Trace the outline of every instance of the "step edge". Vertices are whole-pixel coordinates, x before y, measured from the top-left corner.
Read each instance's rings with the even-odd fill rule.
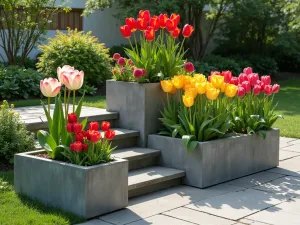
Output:
[[[129,161],[134,161],[142,159],[150,158],[159,156],[161,155],[161,151],[157,150],[158,151],[144,153],[136,155],[125,157],[121,157],[116,155],[119,153],[112,153],[112,156],[118,158],[127,159]]]

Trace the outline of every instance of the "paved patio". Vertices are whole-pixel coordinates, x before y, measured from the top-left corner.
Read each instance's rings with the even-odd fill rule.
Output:
[[[289,138],[281,138],[280,143],[280,166],[276,168],[225,183],[205,189],[199,189],[187,186],[180,186],[131,199],[127,208],[89,221],[80,225],[121,225],[125,224],[136,225],[190,225],[194,224],[203,225],[240,225],[244,224],[253,225],[300,225],[300,140]]]

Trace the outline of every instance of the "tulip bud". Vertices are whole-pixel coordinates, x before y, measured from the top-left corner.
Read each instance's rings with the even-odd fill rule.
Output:
[[[239,97],[244,97],[245,95],[245,89],[241,86],[239,86],[238,89],[237,93]]]
[[[82,144],[82,149],[83,151],[87,151],[89,146],[86,144]]]
[[[265,95],[269,95],[268,96],[272,94],[272,85],[265,85],[264,90]]]
[[[241,84],[242,86],[245,90],[246,94],[247,93],[251,92],[251,86],[249,81],[245,81]]]
[[[133,76],[136,78],[141,78],[144,74],[143,70],[141,69],[135,69],[133,73]]]
[[[256,73],[252,73],[248,75],[248,79],[252,87],[253,86],[257,83],[257,82],[259,79],[259,75]]]
[[[269,76],[263,76],[262,75],[261,80],[265,85],[270,85],[271,83],[271,77]]]
[[[194,67],[193,63],[189,62],[187,62],[184,66],[184,68],[187,72],[192,73],[194,71]]]
[[[248,81],[248,77],[245,73],[241,73],[243,74],[240,74],[238,78],[239,80],[239,84],[241,84],[245,81]]]
[[[99,129],[99,123],[97,122],[90,122],[89,127],[90,130],[93,130],[98,131]]]
[[[274,84],[272,88],[272,92],[274,93],[278,93],[280,89],[280,85],[276,84]]]
[[[113,60],[118,61],[120,58],[121,57],[119,53],[115,53],[113,56]]]
[[[72,147],[74,152],[81,152],[82,150],[82,143],[77,141],[73,143],[73,147]]]
[[[244,74],[248,75],[253,73],[253,71],[251,67],[246,67],[248,68],[244,68],[243,73],[246,73]]]
[[[129,58],[128,63],[130,65],[134,65],[134,64],[131,58],[130,60]]]
[[[111,130],[109,130],[105,132],[105,138],[109,140],[112,140],[115,136],[115,131]]]
[[[194,27],[188,24],[186,24],[183,29],[182,33],[185,38],[186,38],[190,37],[194,30]]]
[[[265,84],[261,81],[259,80],[257,80],[256,84],[260,86],[261,87],[261,91],[265,90],[264,89]]]
[[[72,123],[68,123],[66,127],[68,133],[73,133],[74,132],[74,128]]]
[[[221,75],[224,77],[224,82],[226,83],[230,83],[232,76],[232,72],[230,71],[222,71]]]
[[[230,84],[238,85],[239,82],[238,77],[232,77],[230,81]]]
[[[126,60],[122,57],[120,57],[117,62],[118,65],[121,66],[125,66],[126,64]]]
[[[138,17],[144,19],[146,23],[150,22],[151,15],[150,14],[149,10],[140,10],[139,13]]]
[[[79,134],[76,134],[75,139],[76,141],[83,142],[84,138],[82,134],[81,133],[77,133]]]
[[[77,117],[76,113],[71,113],[69,114],[68,115],[68,123],[76,123],[77,121]]]
[[[73,127],[74,133],[78,133],[82,131],[82,124],[80,123],[74,123]]]
[[[127,25],[122,26],[120,27],[120,31],[123,36],[123,37],[128,38],[132,37],[131,36],[131,30],[129,26]]]
[[[111,126],[109,122],[105,121],[103,121],[101,127],[102,131],[106,131],[110,130],[110,126]]]
[[[255,95],[259,95],[261,91],[261,86],[257,84],[255,84],[253,88],[253,94]]]
[[[161,28],[165,28],[166,26],[166,22],[168,19],[168,15],[166,14],[160,14],[158,18],[159,22]]]

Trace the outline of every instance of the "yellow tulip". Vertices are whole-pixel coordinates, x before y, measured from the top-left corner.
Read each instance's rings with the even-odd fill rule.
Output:
[[[217,88],[221,88],[224,82],[224,77],[219,75],[212,75],[210,79],[211,79],[211,84],[212,82],[213,87]]]
[[[206,95],[209,100],[216,100],[220,92],[220,90],[215,88],[209,88],[208,90],[207,88]]]
[[[223,83],[221,87],[221,92],[223,92],[224,93],[228,84],[227,83]]]
[[[195,87],[197,81],[194,77],[190,79],[190,83],[193,88]]]
[[[190,76],[185,75],[184,77],[185,83],[186,84],[190,84],[191,80],[192,77]]]
[[[161,86],[164,92],[168,93],[172,92],[173,88],[173,85],[171,81],[169,80],[164,80],[160,82],[161,84]]]
[[[225,95],[230,98],[234,97],[236,94],[238,90],[238,86],[232,84],[228,84],[225,90]]]
[[[201,74],[195,74],[194,77],[198,82],[205,82],[206,80],[206,79],[205,75]]]
[[[191,84],[189,83],[187,83],[185,84],[183,89],[186,91],[191,88],[193,88]]]
[[[185,83],[185,79],[184,76],[174,76],[172,80],[172,82],[175,87],[175,88],[179,89],[183,88]]]
[[[173,84],[173,91],[172,89],[171,94],[176,94],[177,90],[175,86]]]
[[[184,96],[183,94],[183,102],[186,107],[190,107],[193,106],[194,102],[194,97],[193,96],[189,94],[185,94]]]
[[[198,93],[196,88],[190,88],[186,90],[185,93],[187,95],[191,95],[195,98],[196,97]]]
[[[208,82],[197,82],[195,86],[196,90],[197,90],[198,94],[205,94],[206,93],[207,83]]]

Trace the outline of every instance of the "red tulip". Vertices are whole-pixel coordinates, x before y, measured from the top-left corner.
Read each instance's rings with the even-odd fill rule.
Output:
[[[264,93],[269,96],[270,95],[272,94],[272,85],[265,85],[264,89]]]
[[[190,37],[194,30],[194,27],[188,24],[186,24],[183,29],[183,32],[182,33],[185,38],[186,38]]]
[[[241,86],[244,88],[246,93],[252,92],[251,91],[251,86],[249,81],[245,81],[243,82],[242,82]]]
[[[245,89],[241,86],[238,87],[237,95],[240,97],[244,97],[245,95]]]
[[[274,84],[272,88],[272,92],[274,93],[278,93],[280,89],[280,85],[276,84]]]
[[[129,27],[131,31],[131,32],[135,32],[137,29],[137,22],[134,18],[130,17],[132,18],[126,18],[125,21],[126,25],[129,26]]]
[[[117,62],[118,65],[121,66],[125,66],[126,64],[126,60],[122,57],[120,57]]]
[[[89,146],[86,144],[82,144],[82,149],[83,151],[87,151]]]
[[[151,16],[149,10],[140,10],[139,13],[138,17],[144,19],[147,24],[150,20]]]
[[[261,80],[265,85],[270,85],[271,83],[271,77],[269,76],[263,76],[262,75]]]
[[[168,19],[166,22],[166,29],[170,32],[174,30],[175,30],[175,29],[177,26],[175,20]]]
[[[232,76],[232,72],[230,71],[222,71],[221,75],[224,76],[224,82],[226,83],[230,83]]]
[[[138,68],[134,70],[133,75],[135,78],[139,78],[143,76],[144,76],[144,71],[141,69]]]
[[[259,80],[257,80],[256,84],[260,86],[261,87],[261,91],[265,90],[264,89],[265,84],[261,81]]]
[[[172,31],[170,33],[173,38],[178,38],[179,35],[181,31],[181,29],[177,27]]]
[[[256,73],[252,73],[248,75],[248,79],[252,87],[253,86],[257,83],[257,82],[259,79],[259,75]]]
[[[261,86],[257,84],[255,84],[253,88],[253,94],[255,95],[259,95],[261,92]]]
[[[115,53],[113,56],[113,60],[118,61],[120,59],[121,55],[119,53]]]
[[[244,81],[248,81],[248,78],[246,74],[245,73],[241,73],[238,78],[239,80],[239,84],[243,83]]]
[[[105,138],[109,140],[112,140],[115,136],[115,131],[111,130],[109,130],[105,132]]]
[[[130,65],[134,65],[134,64],[131,58],[130,60],[129,58],[128,63]]]
[[[69,114],[68,115],[68,123],[76,123],[77,121],[77,117],[76,113],[71,113]]]
[[[101,127],[102,131],[106,131],[110,130],[110,123],[106,121],[103,121]]]
[[[188,72],[190,73],[194,71],[194,67],[193,63],[189,62],[188,62],[184,65],[184,69]]]
[[[160,26],[158,17],[157,16],[153,16],[150,21],[150,26],[154,28],[155,31],[159,30]]]
[[[128,38],[132,37],[131,36],[131,30],[129,26],[127,25],[122,26],[120,27],[120,31],[123,36],[123,37]]]
[[[172,13],[170,19],[175,21],[176,26],[178,26],[178,25],[180,22],[180,15],[178,14],[173,13],[173,15]]]
[[[82,143],[77,141],[73,143],[73,151],[76,152],[81,152],[82,150]]]
[[[146,30],[148,25],[147,24],[147,23],[144,19],[140,18],[139,18],[137,20],[137,28],[142,31]]]
[[[251,67],[246,67],[248,68],[244,68],[243,73],[246,73],[244,74],[248,75],[253,73],[253,71]]]
[[[165,28],[166,27],[166,23],[168,19],[168,15],[166,14],[160,14],[158,18],[159,22],[161,28]]]
[[[88,133],[88,140],[92,141],[94,143],[98,142],[101,138],[101,133],[99,131],[89,130]]]
[[[81,135],[86,138],[88,135],[88,131],[84,131],[84,130],[80,132]]]
[[[74,128],[73,123],[68,123],[66,127],[68,133],[73,133],[74,132]]]
[[[74,123],[73,126],[74,133],[78,133],[82,131],[82,124],[80,123]]]
[[[97,122],[90,122],[89,127],[90,130],[98,131],[99,129],[99,123]]]
[[[220,75],[222,74],[218,71],[211,71],[210,75]]]
[[[77,133],[79,134],[76,134],[75,139],[76,141],[83,142],[84,138],[82,134],[81,133]]]
[[[74,151],[75,147],[73,142],[71,145],[70,143],[70,150],[73,151]]]
[[[155,33],[154,28],[149,26],[145,32],[145,38],[149,41],[151,41],[155,39]]]
[[[230,84],[233,84],[237,86],[239,82],[238,77],[232,77],[230,81]]]

